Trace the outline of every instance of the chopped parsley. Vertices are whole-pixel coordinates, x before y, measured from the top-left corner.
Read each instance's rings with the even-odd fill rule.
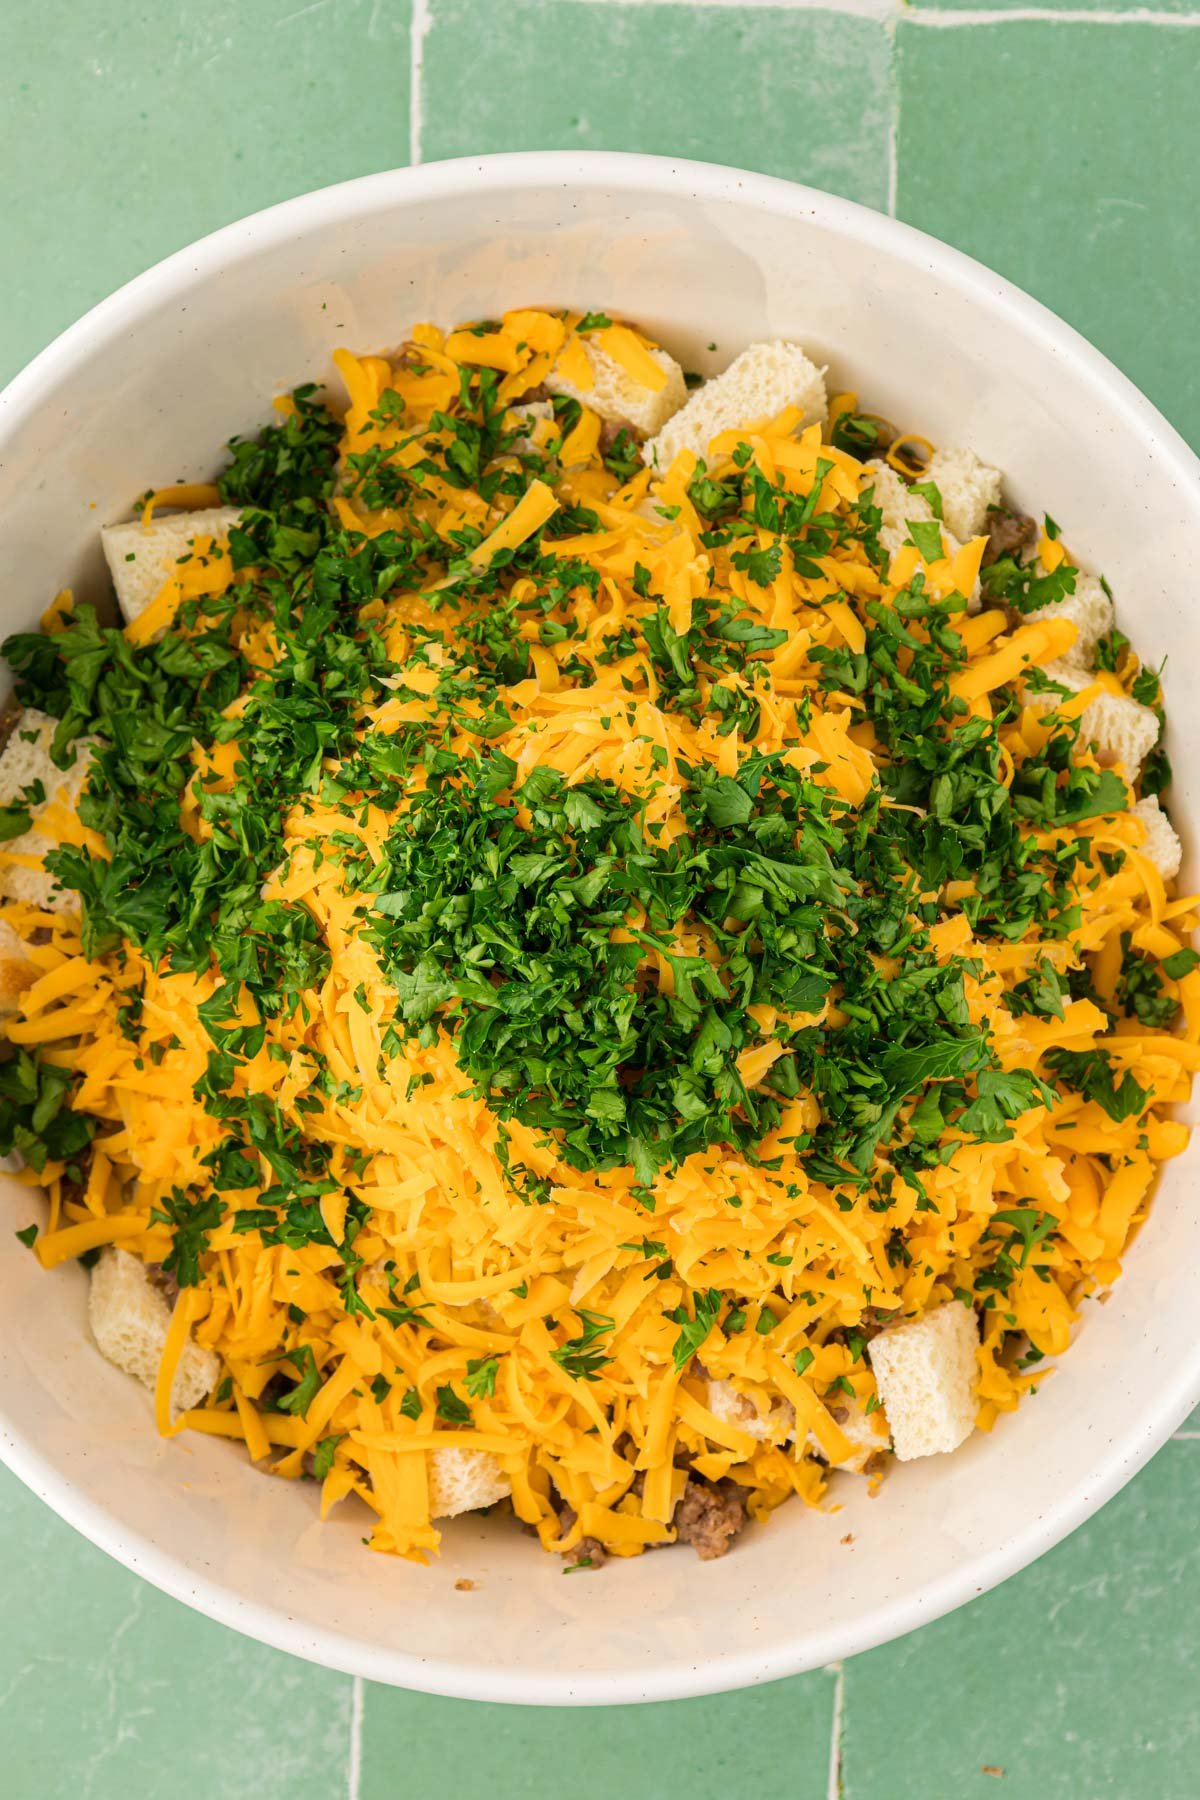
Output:
[[[277,1401],[278,1410],[304,1417],[322,1385],[322,1379],[311,1344],[304,1343],[286,1352],[287,1357],[299,1372],[299,1377],[292,1389]]]
[[[681,1369],[701,1347],[717,1322],[723,1300],[720,1290],[711,1288],[705,1292],[693,1292],[691,1313],[684,1304],[667,1314],[671,1320],[680,1325],[681,1329],[673,1347],[673,1361],[676,1369]]]
[[[745,439],[667,499],[651,487],[641,536],[607,560],[588,551],[647,478],[633,428],[607,426],[582,480],[560,465],[585,409],[561,394],[534,442],[507,367],[510,326],[483,320],[462,329],[494,369],[409,344],[350,434],[312,388],[296,390],[287,418],[232,446],[218,492],[242,516],[228,536],[232,586],[186,599],[158,642],[139,645],[80,605],[52,636],[19,632],[5,643],[20,701],[54,717],[53,761],[68,769],[84,734],[99,741],[79,839],[52,850],[46,866],[80,906],[83,951],[115,972],[118,1042],[163,1089],[181,1066],[201,1114],[193,1168],[156,1194],[151,1228],[170,1239],[161,1266],[184,1289],[215,1280],[225,1257],[275,1256],[290,1282],[261,1408],[306,1417],[344,1346],[321,1319],[320,1282],[343,1329],[375,1337],[391,1374],[356,1375],[355,1395],[426,1429],[504,1416],[526,1345],[496,1335],[482,1305],[454,1337],[410,1232],[370,1198],[406,1176],[405,1149],[351,1142],[353,1109],[383,1094],[409,1115],[460,1102],[485,1122],[479,1156],[455,1198],[469,1264],[477,1225],[508,1210],[533,1240],[556,1226],[564,1187],[625,1210],[617,1259],[590,1287],[568,1285],[593,1254],[585,1205],[543,1325],[558,1387],[596,1433],[640,1429],[644,1394],[626,1395],[618,1320],[630,1295],[660,1363],[692,1371],[710,1341],[808,1373],[827,1343],[865,1365],[869,1309],[895,1314],[887,1283],[935,1276],[911,1219],[945,1206],[941,1171],[964,1147],[1005,1144],[1042,1108],[1070,1132],[1080,1097],[1115,1123],[1138,1120],[1154,1099],[1121,1055],[1120,1022],[1169,1031],[1197,952],[1147,953],[1130,930],[1106,982],[1081,931],[1097,889],[1131,867],[1110,832],[1077,829],[1129,807],[1127,783],[1084,752],[1077,723],[1052,710],[1026,745],[1017,681],[971,704],[965,596],[933,590],[925,573],[892,587],[872,488],[847,501],[836,456],[777,469]],[[0,1067],[0,1149],[51,1173],[72,1205],[112,1124],[77,1109],[84,1084],[57,1052],[18,1048]],[[945,1279],[961,1301],[1005,1313],[1012,1367],[1018,1297],[1061,1267],[1057,1217],[1025,1198],[992,1213]],[[853,1326],[824,1315],[837,1253],[811,1250],[808,1182],[822,1188],[821,1213],[875,1250]],[[1078,571],[1001,555],[981,571],[983,600],[1016,620],[1071,596]],[[1113,1030],[1102,1050],[1051,1049],[1015,1068],[1009,1021],[1032,1042],[1085,1000]],[[697,1255],[671,1179],[689,1159],[707,1175],[718,1220],[709,1255]],[[927,565],[943,563],[942,492],[918,477],[906,535]],[[1114,628],[1095,657],[1161,718],[1161,685]],[[867,460],[895,440],[888,422],[853,409],[833,422],[834,450]],[[502,550],[486,540],[538,481],[557,501],[538,529]],[[164,1022],[153,984],[171,976],[198,978],[193,1039]],[[359,1456],[348,1428],[318,1438],[308,1466],[318,1481]],[[0,844],[27,833],[46,795],[35,783],[0,809]],[[656,544],[680,518],[697,534],[684,580]],[[514,1256],[497,1311],[542,1290]],[[1162,792],[1171,768],[1161,747],[1146,759],[1140,792]],[[417,1375],[412,1356],[434,1350],[454,1379]],[[827,1371],[820,1392],[854,1399],[853,1378]],[[1062,698],[1052,675],[1031,667],[1026,686]],[[318,894],[332,874],[340,911],[333,923]],[[607,313],[587,312],[578,333],[611,330]],[[345,940],[360,960],[339,987]],[[792,1321],[813,1308],[812,1346]]]
[[[582,1326],[579,1333],[551,1352],[552,1360],[569,1375],[575,1379],[589,1381],[598,1379],[599,1372],[610,1359],[606,1349],[596,1347],[599,1340],[614,1329],[614,1320],[607,1315],[576,1308]]]

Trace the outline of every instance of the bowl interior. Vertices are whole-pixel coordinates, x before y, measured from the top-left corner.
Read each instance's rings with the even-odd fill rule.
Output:
[[[1172,656],[1165,678],[1178,821],[1186,822],[1200,771],[1200,712],[1185,701],[1198,643],[1184,553],[1200,532],[1200,483],[1193,458],[1145,401],[1066,328],[977,266],[859,208],[764,178],[639,158],[532,157],[459,164],[370,179],[278,208],[176,257],[91,314],[0,397],[0,534],[7,570],[0,625],[28,630],[61,585],[98,600],[106,591],[96,529],[154,483],[209,476],[228,437],[264,423],[274,392],[331,374],[330,350],[395,345],[415,320],[458,321],[526,303],[610,308],[660,336],[688,367],[714,371],[755,338],[794,337],[876,409],[942,443],[964,442],[1007,471],[1012,498],[1057,518],[1071,547],[1111,579],[1120,620],[1146,661]],[[838,1477],[835,1513],[787,1506],[723,1562],[704,1566],[687,1553],[644,1556],[571,1581],[508,1521],[466,1520],[451,1526],[437,1564],[419,1568],[363,1551],[364,1517],[345,1506],[321,1527],[313,1486],[263,1480],[233,1447],[202,1438],[156,1439],[147,1395],[105,1364],[85,1337],[83,1273],[42,1274],[8,1230],[0,1234],[0,1454],[88,1536],[179,1597],[280,1646],[373,1678],[492,1700],[585,1701],[672,1697],[783,1675],[883,1640],[967,1598],[1049,1546],[1119,1486],[1200,1395],[1200,1356],[1186,1271],[1200,1263],[1200,1221],[1188,1202],[1195,1152],[1165,1170],[1154,1209],[1109,1304],[1085,1309],[1075,1348],[1034,1399],[956,1455],[896,1469],[873,1501],[860,1478]],[[35,1216],[36,1204],[11,1182],[3,1204],[15,1228]]]

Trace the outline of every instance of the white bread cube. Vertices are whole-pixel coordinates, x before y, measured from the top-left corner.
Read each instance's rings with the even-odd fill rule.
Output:
[[[828,414],[824,370],[813,364],[798,345],[778,340],[749,346],[722,373],[703,384],[643,448],[643,457],[649,466],[666,472],[682,448],[691,449],[698,458],[707,458],[710,443],[719,433],[770,419],[791,405],[800,409],[803,424],[824,420]]]
[[[494,1454],[470,1448],[434,1450],[429,1460],[428,1486],[431,1518],[450,1517],[487,1507],[511,1494],[511,1483]],[[385,1286],[387,1281],[387,1259],[380,1259],[364,1268],[362,1276]],[[492,1312],[492,1322],[502,1324],[500,1319],[484,1301],[481,1306]]]
[[[0,846],[0,852],[41,858],[59,842],[52,834],[39,829],[38,822],[49,805],[56,803],[75,809],[87,778],[93,749],[99,741],[93,737],[78,738],[73,745],[74,761],[69,770],[60,770],[51,759],[50,748],[59,720],[30,707],[22,712],[0,756],[0,805],[20,804],[23,791],[37,780],[43,784],[46,800],[29,806],[32,828]],[[25,901],[41,909],[64,913],[78,910],[78,897],[73,891],[61,889],[48,872],[0,860],[0,896]]]
[[[89,1294],[89,1321],[95,1342],[106,1359],[153,1391],[171,1320],[171,1308],[163,1294],[153,1285],[142,1261],[119,1247],[107,1247],[92,1270]],[[199,1406],[217,1384],[221,1367],[219,1356],[188,1338],[179,1362],[171,1395],[173,1413]]]
[[[176,570],[180,560],[190,555],[195,537],[224,539],[242,515],[238,508],[218,507],[189,512],[154,516],[147,527],[138,520],[102,527],[102,544],[122,615],[127,625],[143,613]]]
[[[895,1455],[901,1462],[957,1449],[973,1430],[976,1412],[978,1330],[974,1312],[955,1300],[914,1321],[886,1328],[870,1341],[867,1352],[890,1429]]]
[[[1137,802],[1131,810],[1134,816],[1140,819],[1146,830],[1146,839],[1141,851],[1155,867],[1165,882],[1178,876],[1182,858],[1181,842],[1168,817],[1161,807],[1157,796],[1149,796]]]
[[[909,521],[926,522],[933,520],[935,515],[929,501],[924,495],[914,492],[903,478],[886,462],[877,459],[866,463],[862,488],[863,494],[873,488],[873,504],[883,514],[878,540],[891,559],[909,540]],[[955,534],[943,523],[943,534],[951,556],[961,547]]]
[[[1115,626],[1114,604],[1096,575],[1079,570],[1074,593],[1058,604],[1034,610],[1025,616],[1030,622],[1064,617],[1076,625],[1078,635],[1075,642],[1052,666],[1088,670],[1094,667],[1097,642]]]
[[[868,1415],[864,1401],[841,1396],[828,1402],[840,1430],[854,1448],[848,1458],[831,1465],[845,1472],[861,1473],[874,1455],[890,1448],[886,1417],[880,1406]],[[819,1449],[818,1441],[809,1433],[808,1444],[810,1448]]]
[[[731,1381],[722,1379],[708,1381],[707,1406],[717,1419],[734,1426],[757,1441],[778,1444],[794,1441],[796,1434],[795,1412],[790,1403],[781,1400],[765,1414],[760,1413],[750,1396],[740,1393]],[[886,1431],[877,1426],[878,1412],[868,1415],[861,1400],[847,1398],[836,1402],[836,1411],[847,1416],[838,1420],[839,1428],[854,1447],[852,1453],[835,1467],[852,1472],[860,1472],[873,1454],[889,1447]],[[809,1432],[806,1442],[806,1448],[825,1455],[818,1440]]]
[[[1001,472],[985,464],[970,450],[964,447],[934,450],[922,478],[935,484],[942,499],[944,525],[961,542],[986,533],[988,509],[1000,503]]]
[[[27,958],[22,940],[10,924],[5,919],[0,919],[0,1018],[11,1017],[18,1008],[23,995],[37,977],[37,971]]]
[[[508,421],[511,427],[521,426],[522,434],[515,439],[510,447],[512,454],[527,454],[536,450],[535,433],[539,422],[552,421],[555,416],[552,401],[534,401],[514,404],[508,408]]]
[[[714,1416],[760,1442],[784,1443],[794,1434],[795,1413],[789,1402],[781,1401],[766,1414],[761,1414],[750,1396],[740,1393],[730,1380],[716,1379],[708,1382],[707,1405]]]
[[[613,358],[597,344],[581,338],[581,343],[592,371],[593,387],[586,391],[575,386],[555,370],[545,377],[545,386],[553,393],[573,398],[596,413],[602,420],[631,427],[638,436],[644,437],[660,430],[685,401],[687,391],[681,366],[663,349],[649,349],[647,353],[666,375],[665,385],[658,391],[642,386]]]
[[[1137,781],[1143,761],[1159,739],[1159,721],[1153,710],[1124,695],[1115,695],[1102,689],[1085,709],[1080,720],[1080,740],[1095,746],[1100,761],[1107,765],[1121,765],[1130,785]],[[1061,686],[1078,693],[1093,683],[1088,672],[1064,666],[1063,658],[1045,667],[1044,674]],[[1062,703],[1057,695],[1025,691],[1025,703],[1042,714]]]
[[[453,1517],[466,1512],[483,1509],[510,1495],[511,1484],[493,1453],[468,1448],[460,1449],[447,1448],[434,1451],[430,1459],[429,1480],[430,1515],[434,1518]]]

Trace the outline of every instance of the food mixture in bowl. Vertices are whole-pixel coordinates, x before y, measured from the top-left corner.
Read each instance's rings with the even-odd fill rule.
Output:
[[[1018,1403],[1067,1347],[1083,1300],[1113,1283],[1162,1161],[1185,1147],[1186,1128],[1170,1116],[1200,1058],[1195,900],[1172,895],[1180,846],[1165,813],[1160,685],[1116,625],[1111,595],[1059,536],[1004,503],[1000,475],[969,451],[898,436],[789,343],[756,344],[702,385],[646,336],[606,315],[523,310],[447,333],[421,326],[390,356],[334,356],[347,396],[297,389],[257,439],[237,441],[215,486],[161,488],[103,538],[123,627],[61,593],[36,633],[7,640],[17,699],[0,765],[1,1143],[50,1212],[20,1232],[44,1267],[84,1260],[98,1348],[153,1389],[158,1430],[230,1437],[266,1470],[319,1483],[320,1507],[363,1507],[374,1548],[420,1559],[438,1546],[438,1519],[489,1505],[510,1512],[574,1569],[681,1540],[709,1558],[792,1495],[820,1507],[835,1473],[873,1481],[897,1459],[950,1451]]]

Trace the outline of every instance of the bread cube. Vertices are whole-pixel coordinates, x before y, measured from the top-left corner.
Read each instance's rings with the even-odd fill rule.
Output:
[[[782,1443],[794,1435],[795,1415],[791,1404],[782,1400],[766,1414],[761,1414],[750,1397],[739,1392],[729,1379],[709,1380],[707,1395],[708,1409],[715,1417],[760,1442]]]
[[[1141,851],[1155,867],[1165,882],[1171,880],[1178,875],[1182,859],[1182,845],[1173,825],[1161,806],[1157,796],[1151,796],[1138,801],[1131,810],[1134,816],[1140,819],[1146,830],[1146,839]]]
[[[657,390],[642,386],[612,357],[598,345],[580,338],[592,372],[594,386],[586,391],[577,387],[555,370],[545,377],[545,386],[553,393],[576,399],[605,421],[629,426],[641,438],[659,431],[684,404],[687,392],[681,366],[663,349],[649,349],[647,353],[666,375],[665,385]]]
[[[1077,626],[1076,642],[1051,666],[1085,670],[1094,668],[1097,642],[1113,628],[1115,617],[1114,604],[1096,575],[1079,570],[1076,579],[1075,591],[1058,604],[1037,609],[1026,615],[1030,622],[1065,617]]]
[[[35,708],[24,709],[0,755],[0,805],[26,804],[32,821],[30,829],[0,846],[0,896],[27,902],[41,910],[64,913],[78,910],[78,897],[73,891],[61,889],[49,871],[3,860],[8,855],[41,859],[59,844],[56,836],[38,826],[49,806],[57,803],[74,810],[86,782],[97,738],[83,737],[74,742],[72,767],[61,771],[51,759],[51,746],[59,721]],[[46,798],[41,801],[22,801],[23,791],[40,781]]]
[[[871,1340],[867,1351],[898,1459],[905,1461],[956,1450],[973,1430],[976,1412],[978,1328],[974,1312],[955,1300],[913,1321],[888,1327]]]
[[[698,458],[707,459],[710,442],[724,431],[770,419],[791,405],[800,409],[803,424],[824,420],[828,411],[823,369],[816,367],[798,345],[779,340],[749,346],[719,375],[702,384],[643,448],[644,459],[651,467],[666,472],[682,448],[690,449]]]
[[[948,531],[961,542],[986,534],[988,510],[1000,502],[1001,472],[985,464],[971,450],[964,448],[935,449],[922,478],[935,484],[941,497],[944,523]]]
[[[1160,727],[1156,712],[1123,694],[1114,694],[1102,688],[1085,708],[1080,721],[1080,741],[1094,745],[1100,760],[1107,765],[1121,765],[1130,786],[1137,782],[1144,759],[1158,741]],[[1056,683],[1078,693],[1092,685],[1094,676],[1089,672],[1064,666],[1063,658],[1045,667],[1044,674]],[[1027,690],[1024,697],[1027,705],[1041,713],[1051,711],[1064,702],[1052,693]]]
[[[103,1356],[121,1370],[136,1377],[152,1394],[155,1390],[159,1367],[171,1320],[172,1307],[154,1284],[140,1259],[118,1247],[106,1247],[91,1273],[88,1312],[92,1335]],[[179,1362],[171,1395],[172,1410],[177,1413],[199,1406],[217,1384],[221,1366],[218,1355],[188,1339]]]
[[[434,1451],[430,1460],[429,1485],[430,1514],[432,1518],[450,1517],[485,1508],[510,1495],[511,1484],[494,1453],[468,1448],[460,1449],[448,1448]]]
[[[127,625],[145,611],[177,569],[180,560],[189,556],[195,538],[223,540],[242,517],[239,508],[218,507],[156,516],[145,526],[138,520],[102,527],[101,540],[122,615]]]

